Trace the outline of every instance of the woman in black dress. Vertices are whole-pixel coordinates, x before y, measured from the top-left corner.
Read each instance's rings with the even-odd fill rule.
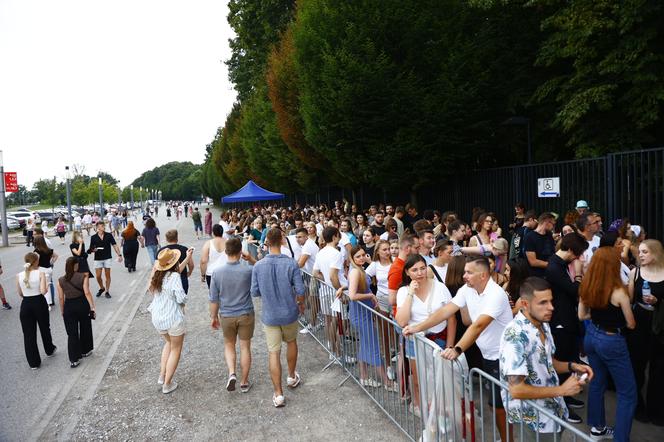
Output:
[[[49,305],[49,311],[54,304],[55,298],[54,287],[52,279],[53,264],[57,261],[58,256],[47,244],[43,236],[37,236],[34,240],[35,247],[34,252],[39,255],[39,271],[45,274],[48,287],[50,291],[50,300],[46,292],[44,295]]]
[[[130,273],[136,270],[136,260],[139,249],[139,239],[140,235],[139,231],[135,229],[133,221],[129,221],[127,226],[123,231],[121,235],[122,239],[121,246],[122,244],[125,266]]]
[[[87,259],[88,255],[85,249],[84,240],[81,232],[74,231],[72,237],[72,242],[69,247],[74,257],[78,258],[78,264],[77,273],[86,273],[90,276],[94,276],[90,270]]]

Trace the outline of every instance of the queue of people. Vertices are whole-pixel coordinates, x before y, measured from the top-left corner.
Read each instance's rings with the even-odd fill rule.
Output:
[[[339,321],[334,304],[305,298],[309,310],[304,333],[318,326],[318,312],[325,322],[328,350],[339,358],[357,356],[363,386],[397,389],[394,373],[407,365],[415,383],[417,374],[407,345],[395,371],[389,358],[396,345],[385,338],[355,304],[362,303],[395,320],[406,336],[422,331],[442,348],[444,357],[452,360],[465,353],[470,364],[508,382],[511,395],[496,391],[495,409],[501,434],[506,441],[509,429],[499,422],[518,423],[518,399],[552,398],[541,403],[559,417],[575,424],[584,421],[575,411],[586,407],[591,438],[628,440],[633,419],[663,425],[662,387],[655,370],[662,368],[658,305],[664,295],[664,255],[660,241],[645,238],[644,227],[632,225],[625,219],[615,221],[604,231],[600,215],[590,211],[587,202],[581,200],[563,219],[552,213],[536,214],[517,203],[513,222],[503,231],[495,214],[477,209],[467,224],[452,212],[426,211],[421,215],[415,206],[376,205],[363,212],[348,204],[300,208],[260,207],[224,212],[223,219],[232,221],[233,232],[259,248],[258,258],[278,253],[291,258],[301,268],[340,292],[349,292],[348,320],[358,332],[359,348],[357,355],[343,355],[335,331]],[[604,394],[609,386],[617,391],[619,409],[610,426],[605,415]],[[529,427],[538,433],[558,433],[562,428],[544,420],[541,428]],[[276,229],[284,237],[279,250],[269,244],[268,235]],[[411,407],[415,412],[422,406],[415,387]],[[529,338],[526,343],[513,341],[517,329]],[[588,385],[588,405],[577,394]],[[207,254],[218,261],[219,244]],[[536,390],[543,385],[557,386],[550,391]],[[536,360],[540,348],[548,358]],[[546,378],[527,375],[547,372]]]

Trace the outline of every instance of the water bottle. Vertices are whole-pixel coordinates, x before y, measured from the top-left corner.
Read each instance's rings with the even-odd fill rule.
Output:
[[[648,281],[644,280],[642,288],[642,297],[645,303],[649,304],[651,300],[652,295],[651,293],[651,289]]]

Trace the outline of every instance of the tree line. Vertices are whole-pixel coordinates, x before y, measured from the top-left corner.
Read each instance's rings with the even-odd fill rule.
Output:
[[[131,202],[131,184],[134,188],[134,202],[138,203],[141,199],[140,187],[143,188],[142,197],[143,201],[149,199],[147,189],[159,189],[163,200],[198,200],[201,196],[201,165],[197,165],[190,162],[171,162],[143,173],[128,186],[121,187],[118,180],[110,174],[103,171],[94,176],[90,176],[85,173],[85,168],[77,165],[73,166],[70,181],[70,195],[72,205],[79,206],[91,205],[99,202],[99,183],[98,178],[102,178],[102,186],[104,203],[115,203],[120,200],[125,203]],[[18,192],[8,194],[7,201],[8,206],[27,206],[39,203],[48,206],[64,206],[66,202],[66,180],[56,177],[37,180],[29,191],[24,185],[18,185]]]
[[[441,185],[464,170],[524,163],[527,157],[529,123],[534,162],[597,156],[608,152],[658,146],[663,138],[664,62],[664,5],[658,1],[620,2],[597,0],[558,2],[551,0],[360,0],[349,2],[330,0],[230,0],[228,20],[236,35],[230,42],[229,76],[237,92],[237,101],[206,150],[206,159],[200,171],[202,192],[215,198],[233,191],[250,179],[277,192],[313,191],[328,184],[348,188],[366,184],[385,189],[416,189]]]

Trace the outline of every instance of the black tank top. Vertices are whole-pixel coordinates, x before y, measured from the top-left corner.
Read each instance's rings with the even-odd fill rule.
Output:
[[[626,321],[620,307],[616,307],[609,302],[608,306],[603,309],[591,309],[591,318],[593,323],[605,328],[624,328],[626,324]]]
[[[644,280],[640,272],[640,268],[637,268],[635,277],[634,288],[634,302],[639,303],[644,303],[642,295],[642,291]],[[654,296],[660,301],[664,298],[664,280],[659,282],[649,282],[651,293]]]

